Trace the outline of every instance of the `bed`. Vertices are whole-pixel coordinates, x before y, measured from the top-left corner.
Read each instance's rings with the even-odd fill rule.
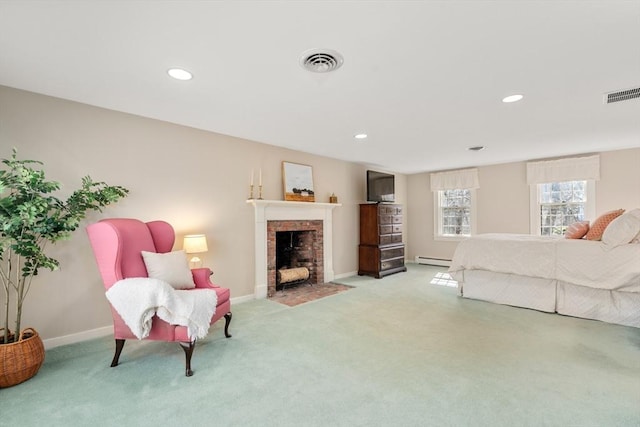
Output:
[[[637,233],[626,243],[619,243],[627,238],[612,243],[610,239],[592,240],[512,234],[482,234],[460,242],[455,252],[449,272],[458,283],[458,294],[463,297],[585,318],[640,328],[640,244]],[[638,228],[640,231],[640,209],[632,211],[637,213]],[[627,236],[634,229],[625,228]]]

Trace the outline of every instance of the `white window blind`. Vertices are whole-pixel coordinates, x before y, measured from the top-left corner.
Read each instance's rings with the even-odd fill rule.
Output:
[[[437,191],[459,189],[476,189],[480,187],[479,184],[478,171],[476,167],[472,169],[468,169],[434,173],[430,173],[431,189],[433,191]]]
[[[545,161],[527,162],[527,184],[535,184],[581,180],[600,180],[600,168],[599,155],[585,157],[571,158]]]

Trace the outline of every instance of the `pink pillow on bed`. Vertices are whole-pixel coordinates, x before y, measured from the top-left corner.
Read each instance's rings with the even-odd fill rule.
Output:
[[[626,211],[623,209],[617,209],[605,213],[599,216],[593,223],[590,228],[585,237],[588,240],[601,240],[603,234],[607,226],[615,219],[624,213]]]
[[[569,225],[566,230],[564,236],[568,239],[580,239],[586,235],[589,230],[589,221],[579,221]]]

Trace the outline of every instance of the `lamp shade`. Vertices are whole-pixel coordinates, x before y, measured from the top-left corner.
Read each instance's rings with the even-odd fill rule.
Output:
[[[205,234],[199,234],[195,235],[185,235],[184,237],[183,248],[185,252],[189,254],[196,253],[200,253],[207,252],[208,250],[206,238]]]

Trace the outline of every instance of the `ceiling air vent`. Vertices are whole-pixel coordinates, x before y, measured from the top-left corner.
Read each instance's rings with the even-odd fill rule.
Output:
[[[304,52],[301,57],[300,64],[306,69],[312,72],[320,73],[324,73],[336,70],[343,64],[343,58],[339,53],[332,50],[322,49],[313,49]]]
[[[619,91],[614,92],[606,93],[604,98],[604,102],[608,104],[609,103],[628,100],[638,98],[640,98],[640,87],[636,88]]]

